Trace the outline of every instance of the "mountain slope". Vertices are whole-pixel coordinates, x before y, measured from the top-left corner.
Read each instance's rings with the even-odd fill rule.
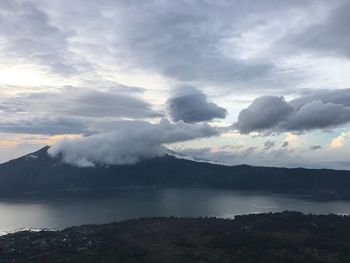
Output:
[[[92,168],[81,168],[62,163],[58,158],[51,158],[47,153],[48,146],[38,151],[0,165],[0,196],[19,195],[32,192],[44,194],[52,193],[61,190],[94,189],[104,189],[120,187],[149,186],[182,187],[186,186],[223,188],[243,190],[255,190],[279,193],[301,194],[316,198],[333,199],[350,199],[350,171],[341,171],[321,169],[305,169],[299,168],[295,169],[260,167],[244,165],[230,167],[219,165],[180,159],[168,155],[163,157],[144,161],[134,165],[107,166],[99,166]]]

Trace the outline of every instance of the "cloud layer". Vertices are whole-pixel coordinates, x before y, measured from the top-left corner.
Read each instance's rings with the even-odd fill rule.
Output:
[[[331,12],[321,21],[312,25],[304,30],[295,34],[291,34],[285,41],[288,41],[288,45],[299,50],[310,51],[316,53],[325,53],[329,55],[343,56],[350,57],[350,43],[349,30],[350,18],[349,14],[350,10],[350,3],[347,1],[338,0],[340,1],[334,1],[335,5],[328,8]]]
[[[181,121],[175,123],[171,123],[164,118],[160,123],[156,124],[140,121],[121,121],[115,124],[115,129],[78,139],[65,139],[52,146],[49,150],[49,154],[54,157],[60,156],[64,162],[83,167],[90,167],[96,164],[116,165],[127,164],[133,164],[142,160],[156,157],[165,154],[164,144],[179,142],[218,135],[218,130],[206,124],[188,124]]]
[[[71,31],[65,32],[52,24],[48,15],[37,6],[34,2],[24,1],[20,1],[2,0],[0,4],[0,14],[1,18],[0,31],[2,36],[5,40],[5,47],[2,51],[8,55],[17,58],[23,58],[29,61],[33,60],[53,72],[64,75],[75,74],[83,70],[91,70],[92,66],[87,62],[69,50],[69,46],[68,39],[75,34]]]
[[[39,92],[19,95],[15,97],[0,99],[1,104],[0,111],[0,132],[15,133],[42,134],[47,134],[51,135],[58,134],[87,133],[98,122],[123,118],[142,119],[162,116],[162,114],[153,110],[150,104],[146,102],[134,92],[125,92],[117,88],[100,91],[91,89],[67,87],[55,92]]]

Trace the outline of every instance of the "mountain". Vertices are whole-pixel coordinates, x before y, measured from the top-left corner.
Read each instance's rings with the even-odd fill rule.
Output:
[[[302,195],[319,199],[350,199],[350,171],[345,171],[321,169],[308,169],[298,168],[294,169],[262,167],[257,167],[245,165],[233,166],[227,166],[181,159],[168,155],[163,157],[146,160],[134,165],[99,166],[82,168],[63,163],[59,158],[52,158],[47,154],[48,146],[38,151],[0,165],[0,196],[20,196],[24,194],[47,194],[93,190],[105,190],[123,187],[146,187],[150,186],[167,187],[206,187],[258,191]]]

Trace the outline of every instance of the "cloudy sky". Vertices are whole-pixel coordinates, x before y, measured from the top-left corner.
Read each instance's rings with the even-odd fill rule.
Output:
[[[92,166],[97,163],[112,164],[131,164],[143,159],[162,155],[169,149],[178,153],[227,164],[247,163],[253,165],[350,169],[350,2],[346,0],[181,0],[177,1],[163,0],[146,1],[88,0],[63,1],[59,0],[0,0],[0,163],[38,149],[45,145],[53,145],[49,151],[52,156],[61,155],[66,162],[81,166]]]

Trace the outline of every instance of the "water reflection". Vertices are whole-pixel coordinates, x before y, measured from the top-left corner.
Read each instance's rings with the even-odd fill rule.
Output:
[[[334,213],[343,214],[350,214],[350,201],[315,202],[310,200],[302,200],[287,196],[252,193],[244,193],[237,191],[206,189],[138,189],[136,190],[121,190],[107,197],[98,196],[79,198],[52,198],[48,200],[16,201],[0,201],[0,232],[16,230],[22,228],[52,228],[61,229],[73,225],[104,223],[139,217],[162,216],[202,216],[231,217],[240,214],[283,211],[288,210],[300,211],[305,213],[324,214]]]

